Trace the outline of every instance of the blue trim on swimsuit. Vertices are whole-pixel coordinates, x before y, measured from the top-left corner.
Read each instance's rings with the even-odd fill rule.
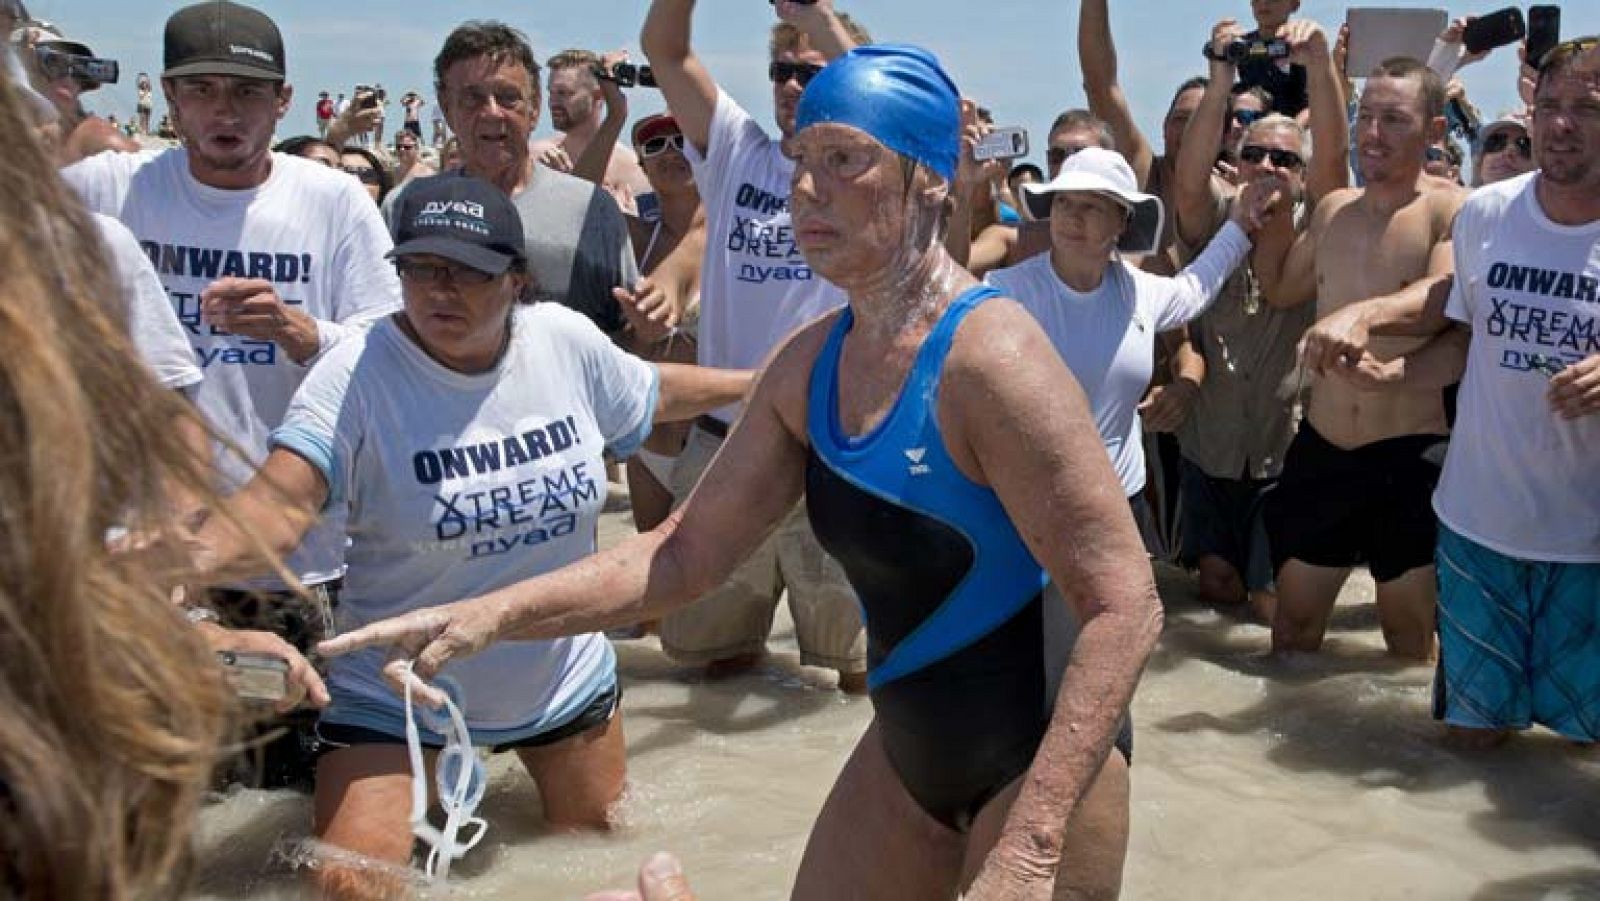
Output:
[[[999,628],[1038,597],[1049,577],[1025,545],[993,490],[970,481],[949,457],[937,420],[937,398],[941,372],[959,323],[975,307],[1000,293],[984,285],[967,291],[950,305],[925,341],[890,412],[879,425],[860,437],[847,435],[838,419],[838,371],[841,346],[854,321],[848,306],[839,317],[815,363],[810,382],[808,433],[813,451],[837,475],[863,491],[936,520],[959,532],[973,548],[974,563],[954,590],[914,629],[869,670],[869,688],[874,690],[953,655]],[[865,618],[872,633],[873,610],[865,610]]]

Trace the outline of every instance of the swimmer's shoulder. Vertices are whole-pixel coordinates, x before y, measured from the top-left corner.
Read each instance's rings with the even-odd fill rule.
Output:
[[[823,315],[794,331],[769,354],[757,376],[751,395],[751,404],[769,406],[792,434],[803,437],[806,429],[806,416],[812,371],[830,332],[842,314],[843,307]]]
[[[1017,299],[1003,294],[989,299],[972,309],[961,322],[955,333],[941,376],[941,384],[957,384],[973,387],[978,397],[1007,380],[1026,373],[1045,362],[1059,363],[1059,354],[1033,314]]]

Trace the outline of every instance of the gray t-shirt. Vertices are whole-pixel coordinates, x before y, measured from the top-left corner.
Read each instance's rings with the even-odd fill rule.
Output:
[[[611,290],[617,286],[631,288],[640,278],[625,218],[610,195],[590,182],[536,164],[530,185],[511,198],[522,219],[529,262],[537,300],[558,302],[585,315],[605,333],[614,334],[626,325],[620,307]],[[393,233],[399,201],[407,186],[387,197],[383,212]]]

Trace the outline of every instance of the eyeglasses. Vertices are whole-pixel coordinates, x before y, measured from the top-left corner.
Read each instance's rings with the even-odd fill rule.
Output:
[[[670,148],[681,153],[684,146],[684,139],[681,133],[666,135],[658,135],[645,140],[640,146],[640,159],[647,159],[658,155]]]
[[[1514,137],[1509,133],[1502,131],[1491,134],[1484,138],[1481,151],[1482,155],[1487,155],[1502,152],[1509,146],[1514,146],[1518,154],[1525,158],[1531,158],[1532,154],[1531,138],[1526,135],[1518,135]]]
[[[815,64],[772,61],[769,66],[769,80],[776,85],[782,85],[794,78],[803,89],[824,67]]]
[[[377,170],[371,167],[346,165],[340,167],[342,171],[355,177],[363,184],[376,185],[381,183]]]
[[[395,262],[397,273],[402,280],[416,284],[430,284],[445,280],[454,285],[463,286],[481,286],[493,280],[497,276],[470,267],[450,264],[440,265],[402,259]]]
[[[460,696],[460,688],[445,676],[436,681],[444,691],[448,720],[424,708],[417,709],[435,731],[445,735],[447,743],[437,756],[435,778],[438,800],[446,815],[445,828],[441,831],[428,822],[428,796],[421,742],[413,707],[413,684],[422,681],[407,666],[405,676],[405,704],[407,748],[412,778],[412,807],[410,821],[413,834],[431,847],[425,862],[425,871],[431,880],[441,882],[447,878],[451,862],[463,857],[479,843],[487,832],[487,821],[474,815],[484,795],[487,783],[486,767],[472,745],[471,736],[457,702],[451,695]],[[464,829],[469,831],[465,840],[456,840]]]
[[[1241,127],[1247,127],[1268,115],[1268,111],[1243,109],[1232,111],[1231,116],[1236,124]]]
[[[1239,155],[1241,160],[1253,164],[1259,164],[1264,160],[1269,158],[1274,166],[1285,169],[1300,169],[1305,164],[1302,156],[1296,152],[1256,145],[1248,145],[1241,148]]]

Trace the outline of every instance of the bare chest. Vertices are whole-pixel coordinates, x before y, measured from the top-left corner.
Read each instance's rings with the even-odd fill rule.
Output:
[[[1324,314],[1354,301],[1391,293],[1427,275],[1431,252],[1439,237],[1429,208],[1420,200],[1387,215],[1375,213],[1359,203],[1351,203],[1336,213],[1326,228],[1317,249],[1318,310]]]

